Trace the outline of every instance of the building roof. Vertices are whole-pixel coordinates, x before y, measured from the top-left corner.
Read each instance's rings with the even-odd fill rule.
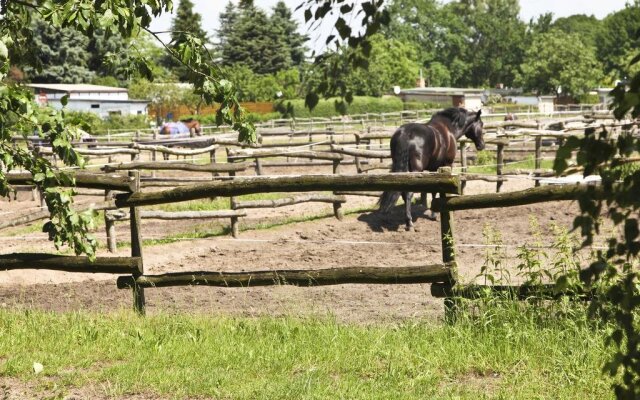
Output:
[[[73,102],[78,103],[139,103],[148,104],[152,101],[141,99],[129,99],[125,100],[121,99],[82,99],[73,98],[69,99],[69,103]]]
[[[27,84],[26,86],[36,89],[56,91],[71,93],[93,92],[114,93],[126,93],[129,91],[124,88],[97,85],[85,84],[39,84]]]
[[[449,96],[454,95],[477,94],[481,94],[484,93],[485,89],[465,88],[436,87],[426,87],[422,88],[402,89],[401,94],[414,94],[437,95],[445,95]]]

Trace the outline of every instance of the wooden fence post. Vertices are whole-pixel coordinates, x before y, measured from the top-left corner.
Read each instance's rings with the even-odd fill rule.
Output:
[[[461,171],[464,175],[467,171],[468,162],[467,159],[466,144],[464,141],[459,144],[460,150],[461,164],[462,166]],[[466,186],[466,180],[461,179],[461,194],[464,194],[464,190]]]
[[[342,221],[344,217],[344,213],[342,209],[342,203],[340,202],[334,202],[333,205],[334,214],[337,219],[341,221]],[[335,174],[339,174],[340,172],[340,160],[333,160],[333,173]],[[334,190],[333,194],[336,195],[336,193]]]
[[[500,192],[501,187],[503,183],[502,180],[504,164],[504,150],[505,144],[503,143],[498,143],[497,148],[497,174],[498,180],[496,184],[496,192]]]
[[[357,173],[359,174],[363,172],[359,156],[355,156],[354,161],[356,168]],[[355,135],[355,139],[356,149],[360,149],[361,139],[361,135],[357,133]],[[368,128],[368,131],[370,131],[370,128]]]
[[[441,223],[441,235],[442,253],[443,263],[451,263],[454,265],[452,273],[453,280],[449,282],[452,287],[456,284],[457,276],[457,271],[455,265],[455,243],[453,233],[453,216],[446,206],[447,202],[447,193],[440,193],[439,197],[440,197],[442,204],[440,219]],[[459,308],[459,300],[452,297],[448,297],[444,299],[445,315],[445,320],[449,322],[454,322]],[[447,173],[451,174],[451,167],[443,167],[438,170],[439,173]]]
[[[106,230],[107,242],[108,252],[114,253],[117,249],[117,243],[115,226],[115,222],[113,218],[109,214],[108,210],[104,210],[104,217]]]
[[[138,207],[130,207],[130,220],[131,242],[131,256],[143,259],[142,249],[141,224],[141,220]],[[144,288],[137,286],[136,284],[133,285],[134,307],[135,311],[141,315],[145,315],[145,297]],[[128,175],[135,178],[135,191],[140,191],[140,175],[139,171],[130,171]],[[144,274],[144,263],[141,261],[139,270],[133,275],[134,279]]]
[[[261,159],[258,157],[256,157],[255,160],[255,165],[256,175],[263,175],[263,171]],[[261,146],[263,141],[262,136],[261,135],[258,139],[258,142]]]
[[[541,150],[542,144],[542,137],[540,136],[536,136],[535,139],[535,164],[534,169],[538,172],[541,168],[542,148]],[[539,187],[540,185],[540,181],[539,179],[535,179],[535,187]],[[535,178],[539,178],[540,174],[537,172],[534,174]],[[540,130],[540,125],[539,123],[538,130]]]
[[[236,216],[231,217],[231,232],[233,238],[237,238],[239,234],[239,218]],[[232,210],[236,210],[236,200],[234,196],[230,196],[230,206]],[[234,158],[230,156],[229,149],[230,148],[226,148],[227,154],[227,162],[231,164],[235,162]],[[230,171],[229,174],[230,177],[234,177],[236,174],[234,171]]]
[[[216,149],[214,149],[209,152],[210,163],[215,165],[216,161]],[[214,178],[220,175],[216,172],[212,172],[212,179],[216,179]]]
[[[156,161],[156,150],[152,150],[151,153],[153,163],[154,162]],[[154,129],[153,137],[154,143],[157,139],[157,136],[158,134]],[[154,170],[152,170],[151,175],[154,179],[156,176],[156,171]]]

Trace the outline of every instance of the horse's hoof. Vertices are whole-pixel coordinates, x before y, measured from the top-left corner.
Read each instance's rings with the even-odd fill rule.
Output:
[[[437,216],[435,215],[427,215],[426,218],[432,221],[437,221]]]
[[[412,225],[408,226],[410,225],[406,226],[405,227],[405,231],[407,231],[407,232],[415,230],[413,226]]]

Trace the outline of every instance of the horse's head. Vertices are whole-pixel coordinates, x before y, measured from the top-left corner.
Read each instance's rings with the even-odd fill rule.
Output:
[[[202,128],[199,122],[197,121],[195,121],[195,125],[194,123],[193,128],[197,136],[201,136],[202,134]]]
[[[202,132],[202,129],[200,124],[199,121],[193,118],[187,118],[189,119],[184,119],[180,121],[185,124],[189,130],[191,132],[197,135],[197,136],[201,136]]]
[[[483,135],[483,122],[481,119],[481,109],[477,113],[467,112],[467,118],[465,124],[463,128],[463,132],[464,136],[473,141],[475,145],[477,150],[483,150],[485,146]]]

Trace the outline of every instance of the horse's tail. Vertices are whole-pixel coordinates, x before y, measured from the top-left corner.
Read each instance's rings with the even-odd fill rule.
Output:
[[[408,141],[399,139],[402,135],[402,131],[398,130],[391,140],[392,167],[391,172],[409,172],[409,146]],[[387,192],[385,191],[378,200],[379,210],[385,213],[389,212],[396,203],[400,196],[400,192]]]

